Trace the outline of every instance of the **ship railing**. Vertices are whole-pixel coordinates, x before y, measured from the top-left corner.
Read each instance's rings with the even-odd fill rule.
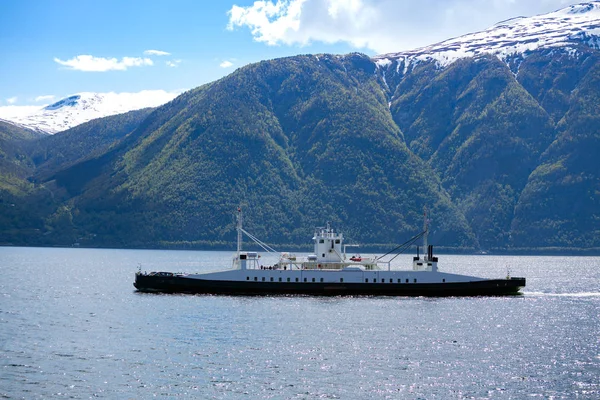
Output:
[[[385,261],[377,260],[376,262],[380,270],[381,269],[385,269],[389,271],[391,270],[391,260],[389,261]],[[380,265],[384,268],[379,267]]]
[[[299,261],[295,262],[282,264],[280,262],[279,266],[286,265],[288,269],[307,270],[341,270],[349,266],[362,267],[366,270],[376,270],[380,269],[375,262],[370,262],[326,262]]]

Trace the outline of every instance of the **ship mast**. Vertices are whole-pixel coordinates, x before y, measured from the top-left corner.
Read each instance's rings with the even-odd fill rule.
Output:
[[[429,256],[428,245],[428,237],[429,229],[428,225],[427,208],[425,205],[424,210],[424,224],[423,229],[424,233],[423,237],[423,241],[424,261],[428,261]]]
[[[242,211],[241,207],[242,206],[238,207],[237,224],[237,256],[239,260],[239,258],[242,247],[242,231],[243,233],[242,224]]]

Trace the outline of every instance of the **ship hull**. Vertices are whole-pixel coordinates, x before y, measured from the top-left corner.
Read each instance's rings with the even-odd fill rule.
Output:
[[[367,283],[273,282],[235,281],[192,278],[184,276],[163,276],[136,274],[134,286],[141,292],[178,293],[201,294],[238,295],[304,295],[327,296],[350,295],[385,296],[418,296],[437,297],[460,296],[491,296],[518,295],[520,288],[525,287],[525,278],[519,278],[484,280],[461,282],[429,283]]]

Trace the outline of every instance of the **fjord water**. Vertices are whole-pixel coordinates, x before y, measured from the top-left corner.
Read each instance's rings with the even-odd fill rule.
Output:
[[[522,296],[485,298],[305,297],[254,297],[141,294],[131,286],[138,266],[145,270],[200,272],[230,267],[232,252],[220,252],[16,248],[0,247],[0,398],[116,398],[185,397],[227,399],[247,398],[302,399],[327,398],[352,399],[447,398],[600,398],[600,257],[439,256],[441,270],[490,277],[504,277],[508,268],[513,276],[527,276],[527,285]],[[409,255],[397,260],[395,267],[410,265]]]

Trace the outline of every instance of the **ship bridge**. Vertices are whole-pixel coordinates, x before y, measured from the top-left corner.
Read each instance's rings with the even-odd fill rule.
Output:
[[[309,256],[309,259],[312,258],[318,262],[328,263],[329,262],[342,262],[343,260],[342,252],[343,234],[334,231],[328,223],[326,227],[322,227],[316,228],[313,239],[314,241],[314,255]]]

